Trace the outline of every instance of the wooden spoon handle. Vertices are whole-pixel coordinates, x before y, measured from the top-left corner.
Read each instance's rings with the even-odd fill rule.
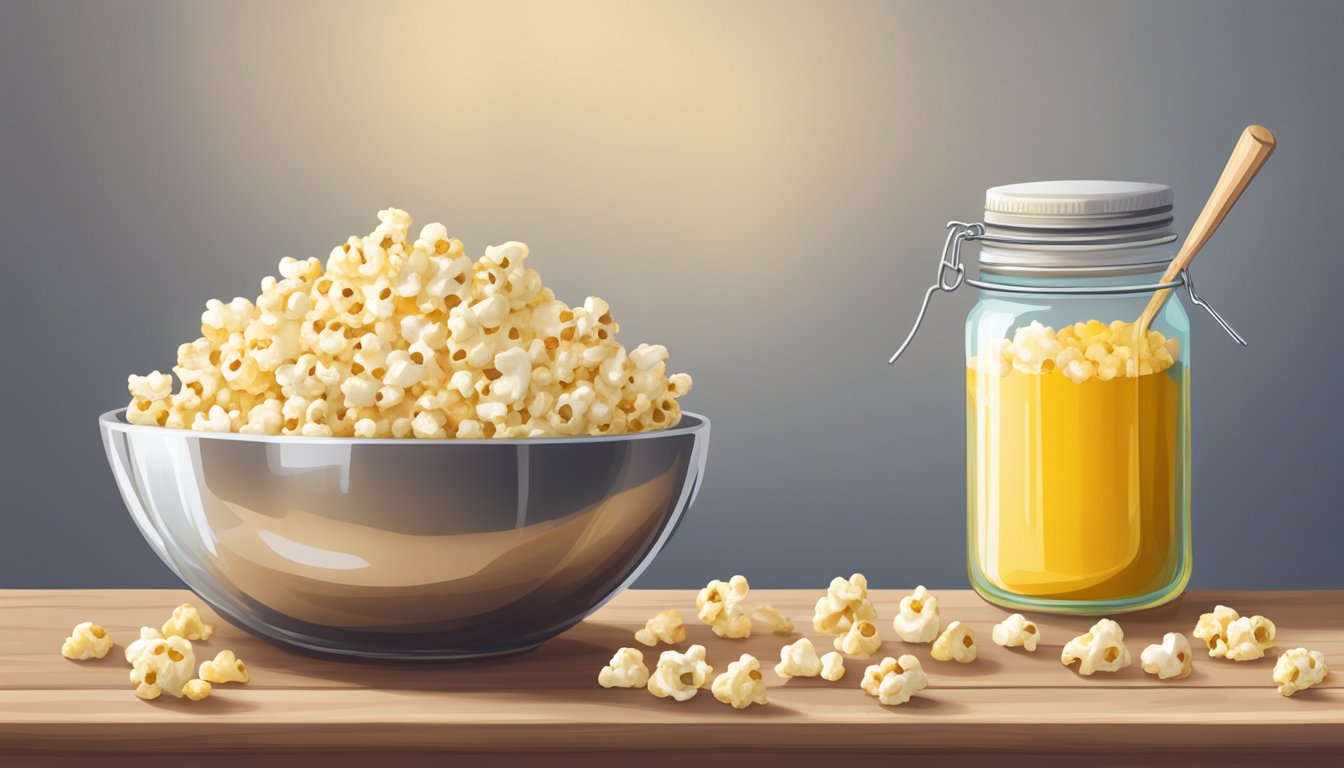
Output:
[[[1177,254],[1163,275],[1161,282],[1174,281],[1190,263],[1220,225],[1246,188],[1276,147],[1276,142],[1271,132],[1262,126],[1252,124],[1244,130],[1208,200]],[[1168,288],[1155,293],[1140,318],[1138,332],[1144,333],[1170,293]]]

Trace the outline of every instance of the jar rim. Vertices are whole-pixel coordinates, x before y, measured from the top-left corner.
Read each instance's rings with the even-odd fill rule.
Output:
[[[994,292],[1027,294],[1078,295],[1126,295],[1152,293],[1162,290],[1172,290],[1186,284],[1188,279],[1185,273],[1181,273],[1174,281],[1119,285],[1084,285],[1068,286],[1026,285],[1014,283],[1005,283],[967,278],[964,283],[979,290]]]

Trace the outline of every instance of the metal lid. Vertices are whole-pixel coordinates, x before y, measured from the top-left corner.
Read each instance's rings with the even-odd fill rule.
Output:
[[[998,186],[987,189],[985,203],[986,223],[999,222],[1012,226],[1040,226],[1043,219],[1059,221],[1059,225],[1074,227],[1094,220],[1104,222],[1145,217],[1161,210],[1170,210],[1173,202],[1173,192],[1167,185],[1138,182],[1095,180],[1055,180]]]
[[[981,267],[989,271],[1019,272],[1070,270],[1079,271],[1140,270],[1165,261],[1149,249],[1173,242],[1177,238],[1172,229],[1173,190],[1166,185],[1139,182],[1094,180],[1055,180],[991,187],[986,193],[983,244],[980,257]]]

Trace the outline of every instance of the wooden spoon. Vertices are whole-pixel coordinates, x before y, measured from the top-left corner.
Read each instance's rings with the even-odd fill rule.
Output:
[[[1251,125],[1244,129],[1217,183],[1179,251],[1161,278],[1162,283],[1174,281],[1189,264],[1220,225],[1246,188],[1276,147],[1276,142],[1271,132],[1263,126]],[[1146,307],[1137,324],[1137,337],[1141,339],[1172,289],[1164,289],[1156,292]]]

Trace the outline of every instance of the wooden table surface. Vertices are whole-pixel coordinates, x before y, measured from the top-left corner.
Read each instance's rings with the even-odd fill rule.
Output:
[[[298,655],[268,644],[220,621],[188,592],[170,590],[0,591],[0,764],[64,764],[97,754],[100,764],[173,765],[320,757],[326,765],[415,764],[431,753],[468,758],[541,756],[584,765],[735,762],[808,763],[848,756],[956,757],[952,765],[1029,759],[1036,765],[1073,763],[1232,764],[1272,759],[1329,762],[1344,754],[1344,592],[1191,592],[1173,604],[1138,615],[1119,616],[1135,664],[1119,673],[1082,678],[1059,663],[1060,647],[1093,620],[1037,614],[1044,641],[1034,654],[992,645],[989,629],[1007,613],[966,591],[937,590],[944,622],[959,618],[975,630],[980,658],[968,665],[930,660],[927,646],[897,641],[889,625],[903,591],[882,590],[871,593],[886,642],[878,656],[912,653],[923,661],[931,686],[907,705],[885,708],[857,688],[867,660],[849,659],[844,680],[778,679],[772,669],[784,640],[767,634],[744,640],[721,640],[694,619],[693,590],[628,591],[572,630],[525,655],[480,663],[363,663]],[[655,698],[643,690],[601,689],[596,672],[651,614],[675,606],[688,617],[688,641],[704,644],[717,671],[743,652],[755,654],[767,669],[769,705],[736,712],[704,691],[687,703]],[[198,646],[198,660],[228,647],[250,666],[250,684],[217,686],[209,700],[139,701],[128,683],[123,647],[142,625],[160,625],[175,604],[194,600],[219,625],[215,638]],[[1164,682],[1140,672],[1138,653],[1168,630],[1189,633],[1199,614],[1217,603],[1268,616],[1278,624],[1279,647],[1259,661],[1238,663],[1208,658],[1196,642],[1195,673],[1186,681]],[[1321,685],[1288,699],[1277,695],[1270,676],[1277,652],[1297,645],[1322,651],[1337,671]],[[59,646],[73,625],[85,619],[103,623],[119,644],[104,660],[73,662],[59,656]],[[811,608],[821,590],[753,590],[750,600],[777,605],[825,652],[830,641],[810,630]],[[661,648],[644,651],[650,668]]]

